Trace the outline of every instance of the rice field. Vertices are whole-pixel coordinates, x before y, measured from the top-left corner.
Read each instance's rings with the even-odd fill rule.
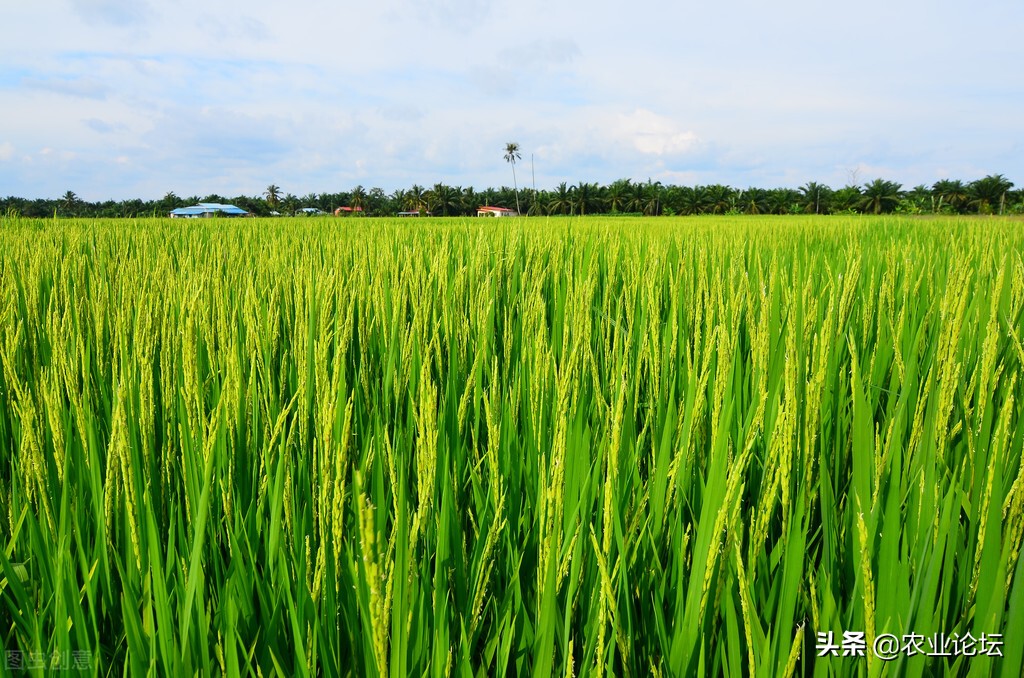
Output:
[[[0,221],[0,644],[8,674],[77,670],[89,675],[557,676],[1021,676],[1024,647],[1024,428],[1021,423],[1024,364],[1024,234],[1019,221],[993,219],[755,218],[457,220],[24,220]],[[873,651],[888,635],[921,641],[888,659]],[[929,652],[939,635],[958,638],[953,653]]]

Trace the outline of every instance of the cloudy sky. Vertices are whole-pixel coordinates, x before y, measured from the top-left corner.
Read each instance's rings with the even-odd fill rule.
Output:
[[[296,195],[378,186],[387,191],[438,182],[480,188],[513,184],[502,150],[508,140],[520,143],[519,183],[529,185],[532,156],[537,187],[624,178],[684,184],[726,183],[735,186],[798,186],[812,179],[837,186],[882,177],[909,186],[948,177],[969,180],[997,172],[1024,186],[1024,4],[1017,0],[867,0],[837,4],[808,0],[695,2],[691,0],[381,0],[359,3],[330,0],[38,0],[6,1],[0,12],[0,195],[56,197],[71,189],[84,199],[205,195],[259,195],[271,182]]]

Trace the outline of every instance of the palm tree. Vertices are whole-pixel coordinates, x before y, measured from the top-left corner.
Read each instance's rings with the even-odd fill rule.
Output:
[[[488,187],[477,194],[477,197],[479,202],[477,206],[494,206],[497,200],[497,193],[492,187]]]
[[[573,209],[578,209],[580,215],[585,217],[588,207],[593,207],[597,198],[598,189],[598,185],[585,182],[580,182],[570,190],[570,203]]]
[[[506,143],[504,159],[512,165],[514,184],[516,195],[516,204],[517,212],[521,213],[519,202],[516,176],[515,173],[515,164],[517,160],[521,159],[521,155],[519,149],[519,144],[514,142]]]
[[[855,210],[861,200],[862,196],[859,186],[853,185],[848,185],[833,192],[831,199],[831,207],[834,212],[846,212]]]
[[[479,198],[473,186],[462,188],[458,199],[460,212],[461,214],[468,215],[475,214],[476,210],[479,206]]]
[[[264,194],[268,206],[272,209],[276,208],[280,203],[281,198],[280,191],[281,189],[276,185],[272,184],[267,187]]]
[[[646,201],[643,211],[645,215],[652,216],[656,216],[661,213],[662,199],[664,187],[660,181],[653,181],[648,178],[646,196]]]
[[[173,210],[184,205],[183,202],[173,191],[169,191],[158,203],[157,205],[159,212],[168,213]]]
[[[800,194],[792,189],[780,188],[767,189],[766,196],[766,203],[769,214],[781,215],[790,213],[793,204],[798,202]]]
[[[968,202],[970,198],[967,187],[961,180],[947,180],[936,181],[932,187],[933,198],[937,198],[937,205],[934,211],[939,212],[943,211],[943,207],[947,206],[955,212],[961,212]]]
[[[626,178],[613,182],[609,187],[607,193],[607,206],[611,212],[617,212],[624,211],[630,201],[629,196],[632,185],[630,179]]]
[[[644,212],[648,201],[648,192],[646,184],[638,183],[627,183],[625,187],[628,192],[625,204],[626,211],[631,212]]]
[[[871,212],[877,215],[886,212],[891,212],[899,202],[901,195],[901,184],[881,179],[877,179],[865,185],[865,189],[859,205],[862,210]]]
[[[544,214],[545,207],[544,207],[547,201],[542,199],[537,195],[535,194],[528,210],[528,216],[539,216]]]
[[[571,201],[572,197],[566,182],[561,182],[552,194],[547,205],[549,214],[566,214],[572,206]]]
[[[828,211],[827,201],[831,191],[830,187],[814,182],[809,182],[799,189],[801,194],[801,205],[804,211],[808,213],[820,214]]]
[[[692,187],[684,187],[680,190],[679,199],[679,213],[686,215],[704,214],[707,195],[706,187],[700,185]]]
[[[768,209],[768,193],[765,189],[757,188],[749,188],[738,195],[737,200],[740,211],[746,214],[757,215],[765,213]]]
[[[930,189],[925,185],[917,185],[912,189],[904,193],[903,199],[897,209],[899,211],[914,214],[918,214],[930,211],[934,211],[934,198]]]
[[[438,183],[433,188],[429,193],[432,203],[432,211],[436,214],[439,209],[443,216],[449,216],[449,210],[458,210],[459,204],[460,189]]]
[[[734,191],[728,186],[718,184],[714,184],[706,187],[706,197],[705,204],[707,209],[713,214],[723,214],[731,209],[735,201]]]
[[[300,205],[298,197],[288,192],[281,200],[283,207],[287,213],[294,215]]]
[[[61,205],[64,211],[69,215],[74,216],[74,209],[76,208],[80,201],[79,197],[74,192],[69,190],[64,195],[61,199]]]
[[[994,209],[995,204],[999,204],[999,215],[1003,213],[1005,206],[1007,192],[1015,185],[1001,174],[987,176],[971,183],[968,188],[972,199],[969,204],[976,206],[979,213],[990,214]]]
[[[362,211],[367,195],[366,190],[361,185],[357,185],[351,192],[350,197],[351,206],[354,211]]]
[[[406,210],[413,211],[426,211],[426,206],[425,189],[421,186],[417,184],[413,184],[411,188],[404,193],[404,206]]]

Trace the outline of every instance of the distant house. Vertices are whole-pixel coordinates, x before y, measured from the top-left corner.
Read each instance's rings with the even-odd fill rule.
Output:
[[[490,206],[479,206],[477,212],[477,216],[511,217],[519,216],[518,212],[512,209],[502,207]]]
[[[363,211],[361,206],[352,207],[348,206],[341,206],[334,211],[334,215],[337,216],[350,215],[354,213],[362,213]]]
[[[300,208],[297,212],[297,214],[307,216],[316,216],[326,214],[325,212],[317,208],[311,207],[304,208]]]
[[[397,216],[402,217],[412,217],[427,216],[431,216],[430,212],[426,211],[413,210],[409,211],[402,211],[397,213]]]
[[[169,216],[172,218],[204,218],[218,216],[238,217],[239,216],[249,216],[248,212],[236,206],[216,203],[200,203],[193,206],[178,208],[170,212]]]

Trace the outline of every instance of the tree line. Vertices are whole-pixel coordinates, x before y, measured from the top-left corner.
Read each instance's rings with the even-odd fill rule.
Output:
[[[418,212],[435,216],[473,216],[480,205],[515,207],[529,215],[583,215],[606,214],[633,215],[766,214],[1024,214],[1024,192],[999,173],[969,182],[947,179],[906,189],[899,183],[882,179],[835,189],[814,181],[797,188],[736,188],[721,184],[688,186],[666,185],[658,181],[622,179],[607,185],[585,182],[569,185],[566,181],[549,190],[504,187],[480,190],[437,183],[430,187],[417,185],[387,193],[383,189],[358,186],[348,191],[297,196],[270,184],[262,195],[229,197],[217,195],[180,197],[171,191],[159,200],[84,201],[71,191],[56,199],[0,198],[0,215],[34,217],[129,217],[164,216],[174,209],[202,202],[231,203],[258,216],[291,215],[306,207],[331,212],[344,205],[366,216],[389,216],[401,212]]]

